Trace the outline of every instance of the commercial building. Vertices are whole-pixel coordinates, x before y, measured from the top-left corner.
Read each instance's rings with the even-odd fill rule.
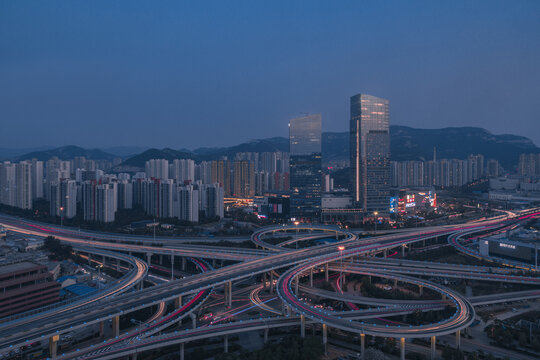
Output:
[[[390,196],[390,145],[389,122],[389,100],[365,94],[359,94],[351,97],[350,102],[350,154],[351,184],[350,189],[355,205],[364,211],[367,217],[376,212],[382,216],[388,213],[388,203]]]
[[[508,232],[481,239],[479,240],[479,251],[481,255],[496,257],[522,262],[536,266],[538,262],[538,251],[540,240],[540,236],[535,233],[531,233],[520,230],[517,232],[508,233]]]
[[[290,201],[291,217],[305,221],[318,221],[320,215],[321,201],[322,174],[321,167],[321,128],[322,122],[320,114],[315,114],[292,119],[289,124],[290,148],[290,158],[289,162],[290,172]]]
[[[21,262],[0,266],[0,318],[19,313],[59,301],[60,284],[54,281],[52,274],[49,273],[46,266],[36,264],[25,261]]]
[[[423,189],[399,189],[396,194],[390,198],[390,214],[397,214],[401,215],[415,213],[419,211],[428,211],[437,208],[437,196],[435,190],[432,188],[427,188]]]

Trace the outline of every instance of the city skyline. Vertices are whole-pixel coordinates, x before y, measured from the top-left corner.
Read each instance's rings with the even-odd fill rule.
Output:
[[[257,360],[489,359],[540,360],[540,146],[540,0],[431,0],[222,2],[63,0],[51,2],[0,0],[0,339],[0,360],[166,359]]]
[[[232,6],[216,3],[214,7],[149,4],[123,11],[123,7],[97,2],[86,4],[60,3],[55,9],[39,3],[26,7],[17,2],[5,2],[0,11],[0,48],[5,50],[0,63],[0,115],[6,132],[26,135],[5,138],[1,147],[60,146],[74,143],[85,147],[131,146],[141,144],[152,147],[195,148],[200,144],[222,146],[250,139],[285,135],[287,121],[300,112],[322,113],[326,120],[323,131],[345,131],[348,123],[348,98],[352,93],[367,92],[393,101],[393,124],[424,128],[438,128],[446,126],[480,126],[496,134],[511,133],[530,136],[539,145],[538,72],[535,67],[540,57],[538,2],[454,2],[447,4],[428,2],[381,4],[346,3],[341,7],[313,3],[302,6],[287,4]]]

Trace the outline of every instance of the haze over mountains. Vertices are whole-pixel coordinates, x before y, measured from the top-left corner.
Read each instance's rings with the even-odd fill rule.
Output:
[[[521,153],[540,152],[539,148],[527,137],[512,135],[494,135],[485,129],[472,127],[460,127],[437,129],[417,129],[398,125],[390,127],[392,160],[400,161],[411,160],[428,160],[433,158],[435,147],[438,159],[447,158],[454,158],[461,159],[465,158],[470,154],[482,154],[487,158],[497,159],[505,169],[511,169],[516,165]],[[34,158],[45,161],[54,155],[63,160],[70,160],[78,156],[83,156],[89,159],[100,160],[111,160],[116,157],[121,157],[125,160],[120,167],[127,169],[134,169],[144,167],[145,161],[154,158],[163,158],[171,160],[178,158],[192,158],[197,161],[217,159],[226,156],[230,158],[239,152],[261,152],[288,151],[289,143],[288,138],[282,137],[276,137],[249,141],[235,146],[216,148],[201,147],[192,151],[185,149],[176,150],[168,148],[162,149],[149,149],[142,146],[122,147],[113,147],[105,149],[85,149],[74,145],[55,148],[43,147],[21,154],[21,150],[9,149],[0,149],[0,158],[10,160],[22,160]],[[347,161],[349,156],[349,132],[324,132],[322,146],[324,164]]]

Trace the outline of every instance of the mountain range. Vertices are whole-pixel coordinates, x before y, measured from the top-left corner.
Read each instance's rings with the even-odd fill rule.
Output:
[[[516,166],[521,153],[540,152],[539,148],[528,138],[515,135],[495,135],[484,129],[473,127],[452,127],[440,129],[419,129],[403,126],[390,126],[391,142],[391,159],[396,161],[415,160],[429,160],[433,158],[435,152],[438,159],[447,158],[465,159],[469,154],[483,154],[486,159],[497,159],[505,169],[511,169]],[[22,160],[36,158],[40,160],[47,160],[54,155],[63,160],[70,160],[77,156],[84,156],[89,159],[100,160],[111,160],[116,157],[124,157],[124,162],[115,169],[119,171],[135,171],[144,167],[145,161],[154,158],[164,158],[170,160],[184,158],[191,158],[197,161],[218,159],[224,157],[233,158],[236,153],[243,152],[260,152],[289,151],[289,139],[281,136],[272,138],[252,140],[235,146],[214,148],[202,147],[191,151],[186,149],[175,150],[170,148],[158,149],[153,148],[149,149],[141,146],[107,148],[109,149],[86,149],[75,146],[68,146],[51,149],[37,150],[21,155],[8,157],[9,149],[0,149],[0,158],[7,158],[13,160]],[[349,156],[349,132],[324,132],[322,136],[322,142],[323,164],[328,165],[338,162],[347,163]]]

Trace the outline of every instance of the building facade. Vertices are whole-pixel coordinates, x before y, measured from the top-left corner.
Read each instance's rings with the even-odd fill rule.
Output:
[[[390,194],[390,145],[389,122],[389,104],[388,100],[365,94],[359,94],[351,97],[350,102],[350,154],[351,182],[350,189],[355,205],[361,209],[369,216],[376,212],[382,215],[387,214]]]
[[[322,121],[320,113],[291,119],[289,126],[290,148],[290,157],[289,162],[290,172],[290,207],[291,217],[305,221],[313,221],[319,218],[321,206],[321,190],[322,185],[321,156],[322,147],[321,142],[321,129]]]

